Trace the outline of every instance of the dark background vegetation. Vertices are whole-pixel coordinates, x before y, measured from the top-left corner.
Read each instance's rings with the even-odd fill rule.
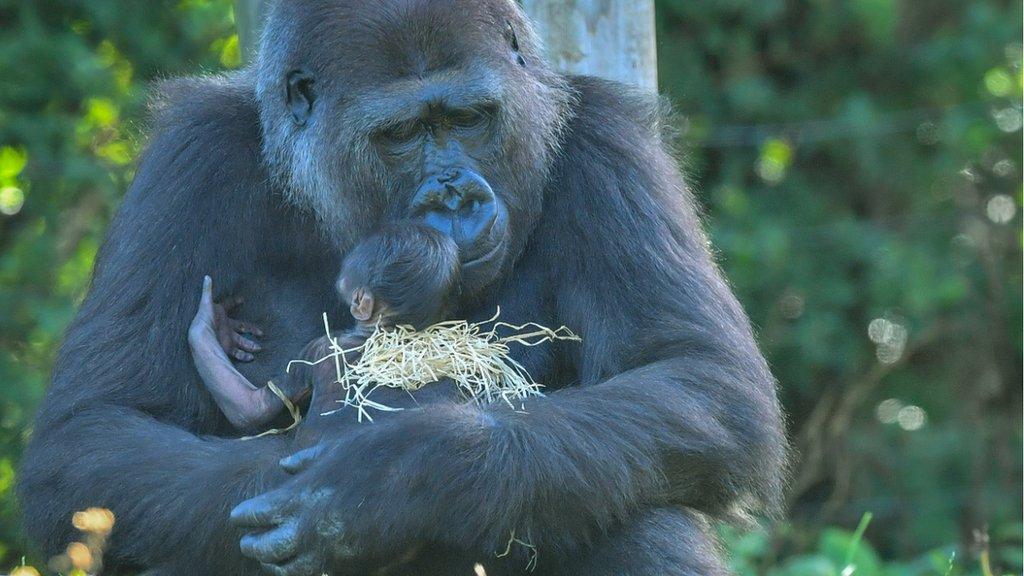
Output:
[[[1022,255],[1021,250],[1021,3],[997,0],[658,0],[661,87],[680,111],[680,151],[702,204],[723,267],[754,320],[786,405],[796,454],[786,522],[750,533],[722,530],[741,573],[836,576],[852,561],[858,574],[984,573],[986,557],[997,572],[1021,574]],[[236,68],[242,63],[230,0],[0,0],[0,569],[16,566],[27,551],[18,533],[12,482],[64,328],[88,284],[93,258],[145,142],[147,95],[155,78]],[[851,533],[868,511],[874,517],[859,545]]]

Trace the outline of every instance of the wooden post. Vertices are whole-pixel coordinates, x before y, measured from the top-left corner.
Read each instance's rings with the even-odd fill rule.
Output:
[[[268,0],[235,0],[235,18],[244,61],[250,61],[254,55],[259,41],[259,36],[263,20],[266,14]]]
[[[657,92],[657,69],[654,0],[521,0],[547,48],[548,56],[556,67],[565,72],[598,76],[638,86],[652,92]]]
[[[652,92],[657,92],[657,69],[654,0],[521,0],[524,8],[533,21],[553,63],[558,69],[570,73],[594,75],[634,85]],[[267,0],[235,0],[235,13],[244,54],[247,58],[252,56],[258,41],[260,25],[265,14]]]

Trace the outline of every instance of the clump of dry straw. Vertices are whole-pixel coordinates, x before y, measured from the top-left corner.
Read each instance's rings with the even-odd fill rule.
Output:
[[[542,395],[541,387],[525,369],[509,355],[511,345],[535,346],[554,341],[580,341],[579,337],[565,327],[550,329],[535,323],[514,325],[498,321],[500,310],[491,319],[480,323],[470,323],[464,320],[441,322],[418,332],[407,326],[385,328],[381,326],[360,346],[344,349],[331,334],[326,315],[324,321],[332,352],[316,362],[293,361],[302,364],[312,365],[333,361],[336,371],[337,383],[346,392],[338,411],[347,407],[356,408],[359,421],[372,419],[368,410],[395,411],[396,409],[371,400],[372,392],[384,386],[412,392],[442,379],[452,380],[467,400],[486,402],[501,400],[514,407],[514,401]]]

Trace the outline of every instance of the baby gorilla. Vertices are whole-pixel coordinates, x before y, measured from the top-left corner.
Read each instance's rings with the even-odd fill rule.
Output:
[[[355,328],[330,335],[345,349],[358,346],[379,327],[406,325],[421,329],[445,319],[457,298],[460,284],[460,266],[457,246],[451,239],[429,227],[411,222],[401,222],[388,226],[359,244],[345,259],[337,284],[338,291],[356,321]],[[337,401],[344,396],[337,383],[334,362],[324,362],[314,366],[298,365],[298,369],[284,372],[258,389],[232,365],[231,357],[243,361],[251,360],[260,347],[242,334],[262,334],[258,327],[231,318],[228,314],[237,301],[230,299],[219,305],[212,300],[212,279],[206,276],[198,311],[189,330],[189,341],[196,369],[222,411],[234,427],[241,431],[255,431],[267,425],[287,408],[282,396],[296,406],[303,404],[312,396],[308,413],[314,416],[338,409]],[[331,354],[330,338],[324,336],[313,341],[304,348],[300,360],[315,362]],[[395,398],[388,398],[388,405],[396,408],[403,398],[416,400],[405,392],[391,391]]]

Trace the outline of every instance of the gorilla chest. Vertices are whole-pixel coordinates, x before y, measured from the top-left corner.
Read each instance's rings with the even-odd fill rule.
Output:
[[[483,322],[493,318],[500,309],[499,321],[516,326],[534,323],[554,330],[564,325],[578,334],[579,327],[570,326],[556,314],[549,289],[542,276],[525,273],[513,284],[474,303],[473,310],[467,317],[471,322]],[[524,367],[536,381],[551,390],[579,382],[577,367],[582,347],[578,342],[555,341],[533,346],[511,344],[509,351],[510,358]]]
[[[244,307],[241,312],[242,318],[255,322],[265,331],[261,344],[264,349],[253,363],[238,366],[239,370],[254,383],[261,383],[281,373],[291,361],[299,358],[302,348],[312,340],[325,334],[324,314],[332,330],[344,329],[350,326],[351,318],[347,311],[342,309],[333,288],[332,275],[322,278],[280,278],[270,277],[247,288]]]

